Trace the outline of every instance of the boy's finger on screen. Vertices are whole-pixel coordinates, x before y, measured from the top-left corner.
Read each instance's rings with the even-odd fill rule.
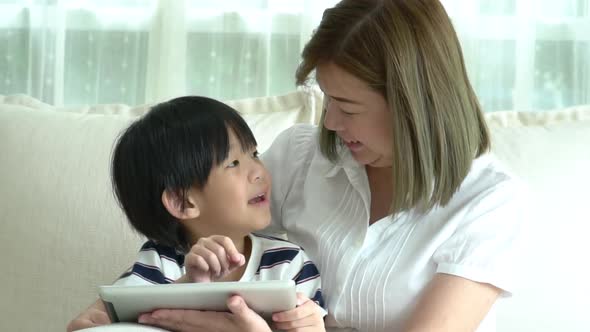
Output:
[[[195,267],[200,271],[207,272],[211,269],[210,268],[208,264],[204,258],[200,256],[196,256],[195,261]]]
[[[232,268],[236,268],[241,266],[245,264],[245,256],[242,254],[238,253],[237,257],[232,257],[228,256],[228,259],[231,260],[232,264]]]
[[[224,236],[217,236],[213,239],[218,243],[223,247],[224,247],[229,257],[230,256],[231,257],[233,261],[237,261],[240,254],[232,240],[228,237]]]
[[[222,272],[222,267],[219,258],[213,252],[209,251],[207,255],[206,253],[203,257],[207,263],[209,267],[209,271],[214,275],[218,275]]]
[[[227,271],[229,268],[230,263],[227,259],[227,256],[226,249],[218,243],[216,242],[209,242],[205,244],[206,247],[213,256],[210,257],[212,260],[215,259],[220,267],[220,272]]]

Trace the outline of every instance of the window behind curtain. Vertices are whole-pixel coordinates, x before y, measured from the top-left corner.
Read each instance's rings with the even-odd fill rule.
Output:
[[[86,0],[0,0],[0,94],[25,93],[49,103],[71,105],[109,103],[141,104],[183,94],[206,95],[223,100],[281,94],[294,90],[294,72],[300,59],[299,53],[321,18],[323,10],[337,2],[333,0],[235,0],[217,1],[195,0]],[[470,77],[485,110],[545,110],[590,102],[590,0],[443,0],[460,36]]]

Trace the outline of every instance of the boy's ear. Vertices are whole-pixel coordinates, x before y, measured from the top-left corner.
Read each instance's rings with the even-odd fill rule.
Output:
[[[181,221],[184,220],[197,218],[200,214],[200,211],[195,199],[192,198],[190,194],[186,196],[186,200],[183,202],[182,196],[176,191],[168,190],[164,190],[161,197],[163,205],[170,214]]]

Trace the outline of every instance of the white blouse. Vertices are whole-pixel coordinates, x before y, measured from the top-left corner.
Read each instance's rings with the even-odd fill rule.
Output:
[[[484,155],[475,160],[469,173],[458,191],[445,207],[437,207],[428,213],[421,215],[413,211],[401,213],[394,218],[386,217],[369,226],[370,204],[371,197],[365,168],[356,163],[348,150],[343,148],[341,162],[336,165],[323,157],[319,150],[317,126],[296,125],[281,134],[262,158],[273,177],[271,207],[273,219],[272,232],[285,232],[290,240],[302,246],[317,265],[322,276],[324,296],[328,309],[327,325],[361,331],[397,331],[408,316],[415,304],[419,294],[436,273],[452,274],[479,282],[489,283],[503,290],[505,296],[511,294],[522,249],[521,239],[525,222],[523,202],[525,197],[522,184],[501,167],[491,155]],[[493,308],[476,331],[481,332],[495,331],[495,310]]]

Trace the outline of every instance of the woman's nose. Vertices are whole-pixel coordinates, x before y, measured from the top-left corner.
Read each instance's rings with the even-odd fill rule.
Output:
[[[340,119],[340,115],[335,104],[328,99],[325,103],[324,109],[324,113],[325,112],[323,125],[326,128],[333,131],[338,131],[343,129]]]

